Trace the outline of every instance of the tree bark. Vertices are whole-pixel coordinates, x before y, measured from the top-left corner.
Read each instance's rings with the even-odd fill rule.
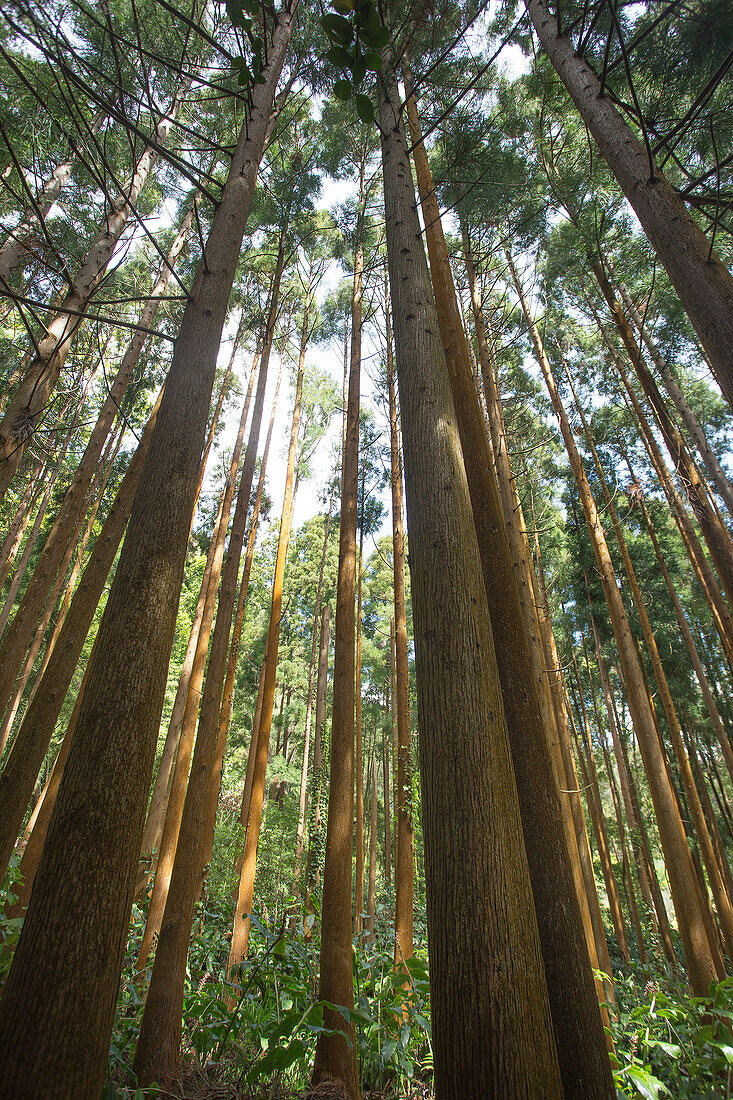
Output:
[[[277,275],[272,295],[272,308],[262,355],[251,425],[226,556],[218,585],[219,569],[215,560],[209,590],[219,594],[205,680],[197,678],[195,664],[188,696],[203,684],[197,736],[180,823],[170,879],[134,1063],[138,1082],[146,1085],[153,1081],[168,1083],[178,1076],[186,967],[195,899],[200,884],[209,826],[213,832],[211,805],[216,812],[215,790],[217,774],[216,762],[223,686],[240,563],[262,419],[265,389],[276,314],[279,286]],[[226,497],[231,504],[248,411],[246,400],[232,457]],[[225,506],[221,520],[221,554],[228,523],[229,508]],[[201,643],[208,619],[205,609],[197,654],[207,649]],[[277,272],[282,270],[284,239],[281,235]],[[162,868],[159,860],[156,884]]]
[[[439,328],[436,337],[444,345],[439,357],[446,365],[467,479],[495,660],[501,681],[501,698],[511,752],[533,898],[564,1091],[569,1095],[587,1096],[589,1089],[604,1097],[614,1095],[603,1030],[565,838],[559,794],[553,771],[548,738],[534,681],[526,674],[532,663],[484,421],[478,402],[467,343],[453,283],[437,202],[412,100],[408,99],[408,119],[412,114],[414,155],[419,183]],[[390,267],[395,324],[398,317],[396,290],[397,266],[393,257]],[[403,389],[400,377],[400,393],[405,435]],[[420,248],[416,264],[425,258]],[[475,888],[464,886],[465,897]],[[398,362],[403,365],[398,341]],[[410,313],[418,308],[410,302]]]
[[[261,825],[267,763],[274,706],[284,578],[294,505],[295,474],[308,326],[306,301],[305,314],[294,401],[282,512],[276,557],[270,618],[268,630],[259,724],[253,730],[253,746],[256,744],[247,822],[247,829],[227,967],[227,981],[232,981],[232,971],[246,958],[254,893],[257,850]]]
[[[4,875],[43,761],[75,671],[90,627],[129,517],[150,443],[160,401],[160,397],[153,410],[92,551],[42,679],[27,709],[0,776],[0,872]]]
[[[616,284],[627,312],[636,326],[683,424],[693,441],[715,488],[724,502],[730,516],[733,516],[733,487],[708,441],[703,428],[687,401],[672,366],[663,355],[642,315],[640,314],[626,288],[621,284]]]
[[[506,1096],[559,1097],[562,1091],[515,784],[471,500],[444,350],[423,247],[391,54],[386,50],[378,85],[388,258],[395,331],[406,482],[417,681],[436,1095],[442,1100]],[[591,1004],[597,1004],[589,981]]]
[[[161,839],[154,883],[136,966],[139,973],[145,969],[154,938],[159,933],[166,908],[182,821],[192,758],[206,665],[224,556],[224,546],[248,415],[251,392],[250,386],[243,405],[238,431],[213,533],[209,571],[184,711]],[[279,275],[282,271],[283,251],[281,242],[276,269],[270,317],[270,325],[260,361],[253,415],[242,477],[246,478],[248,466],[250,485],[258,442],[274,323],[279,291]]]
[[[626,614],[600,519],[567,416],[536,326],[531,318],[523,291],[510,257],[507,252],[507,261],[551,400],[561,431],[581,500],[596,560],[601,577],[618,650],[629,693],[629,703],[659,826],[659,831],[692,988],[697,996],[705,996],[710,984],[717,976],[703,921],[688,845],[665,765]]]
[[[319,998],[353,1010],[352,918],[352,858],[354,799],[356,534],[357,528],[363,248],[361,239],[366,151],[360,167],[358,223],[352,290],[350,364],[342,456],[340,530],[334,641],[334,661],[328,810],[325,848],[321,930]],[[323,1023],[337,1033],[318,1036],[312,1079],[314,1086],[325,1080],[337,1081],[351,1100],[360,1098],[354,1022],[346,1023],[339,1012],[326,1009]]]
[[[74,739],[64,773],[27,914],[0,1005],[0,1043],[5,1053],[0,1070],[0,1090],[19,1099],[96,1100],[102,1088],[150,780],[180,591],[193,504],[220,339],[262,153],[268,117],[296,13],[294,5],[278,16],[262,84],[256,84],[205,249],[206,262],[199,265],[173,354],[173,360],[118,567],[103,616]]]
[[[392,496],[394,637],[393,722],[396,727],[397,753],[397,777],[395,786],[396,818],[395,889],[395,965],[403,967],[413,953],[414,836],[412,812],[412,755],[409,698],[409,678],[405,583],[405,550],[399,432],[393,361],[391,321],[389,299],[385,296],[386,352],[390,429],[390,475]]]

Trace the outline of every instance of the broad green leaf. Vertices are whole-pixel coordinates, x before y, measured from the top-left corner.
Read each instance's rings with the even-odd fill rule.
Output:
[[[369,124],[373,122],[374,118],[374,108],[371,99],[367,96],[363,94],[357,94],[355,97],[355,104],[358,116],[362,122]]]

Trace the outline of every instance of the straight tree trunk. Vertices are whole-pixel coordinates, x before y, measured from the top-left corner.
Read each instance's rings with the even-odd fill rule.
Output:
[[[321,834],[321,795],[323,783],[323,769],[324,765],[323,742],[326,714],[326,701],[328,677],[328,662],[330,639],[330,607],[326,603],[321,614],[318,665],[313,762],[314,792],[313,821],[309,841],[309,847],[306,874],[306,887],[305,908],[315,921],[315,911],[312,904],[312,891],[320,876],[320,858],[319,845]],[[306,921],[306,932],[309,936],[313,926]]]
[[[329,508],[324,524],[324,535],[319,570],[314,610],[306,703],[306,711],[304,725],[304,744],[299,793],[295,864],[293,887],[293,893],[296,897],[300,887],[300,871],[304,848],[308,801],[308,782],[310,758],[311,731],[317,663],[323,582],[330,529],[334,493],[332,489],[329,499]]]
[[[570,39],[562,36],[557,19],[551,15],[544,0],[525,0],[525,4],[543,47],[640,222],[645,233],[665,268],[707,355],[714,375],[726,399],[733,405],[733,368],[729,351],[733,344],[733,278],[712,249],[706,236],[688,212],[683,200],[648,157],[646,151],[611,100],[603,94],[600,80],[584,59],[576,54]]]
[[[205,249],[183,317],[164,394],[118,567],[102,620],[74,737],[21,935],[0,1004],[0,1042],[5,1053],[0,1070],[0,1090],[18,1099],[96,1100],[102,1088],[155,749],[218,348],[261,157],[269,114],[291,33],[295,4],[278,15],[262,84],[256,84]]]
[[[586,753],[584,757],[576,729],[574,729],[577,756],[580,764],[588,809],[594,832],[612,921],[621,956],[627,965],[631,960],[620,898],[611,860],[611,854],[606,823],[601,800],[597,771],[587,731],[584,731],[586,746]],[[572,723],[572,711],[568,712]]]
[[[622,381],[628,405],[633,411],[639,426],[639,432],[652,465],[669,503],[694,572],[707,602],[730,668],[733,669],[733,618],[719,587],[711,566],[703,552],[681,498],[675,487],[639,401],[634,392],[620,358],[615,357],[614,361]]]
[[[280,369],[273,399],[272,408],[264,450],[262,456],[242,577],[239,588],[225,681],[223,690],[210,801],[205,831],[202,882],[205,870],[211,859],[213,848],[214,831],[225,749],[232,712],[237,663],[253,557],[266,470],[273,430],[281,378]],[[197,903],[200,897],[201,886],[197,895]]]
[[[340,530],[334,641],[334,661],[328,811],[325,848],[321,928],[319,998],[353,1011],[352,916],[352,854],[354,806],[356,536],[357,529],[363,251],[361,237],[366,149],[360,166],[357,238],[352,289],[350,363],[342,455]],[[351,1100],[360,1100],[354,1022],[345,1024],[340,1012],[326,1009],[323,1023],[336,1033],[318,1035],[312,1079],[314,1086],[325,1080],[337,1081]]]
[[[181,727],[177,753],[170,786],[152,894],[136,966],[139,973],[145,969],[154,938],[159,933],[166,908],[182,821],[192,758],[206,665],[224,556],[224,547],[249,408],[250,388],[243,406],[237,435],[212,540],[211,561]],[[253,471],[259,434],[279,290],[278,273],[282,272],[283,247],[281,241],[276,268],[268,332],[260,361],[255,401],[242,478],[246,477],[248,468]]]
[[[392,833],[390,807],[390,785],[391,753],[389,736],[385,733],[383,752],[383,790],[384,812],[384,872],[387,889],[391,888],[392,870]],[[391,692],[388,685],[385,689],[385,720],[391,727]]]
[[[370,817],[370,833],[368,883],[366,916],[366,938],[371,942],[374,938],[376,903],[376,875],[378,811],[377,794],[377,759],[373,750],[371,762],[371,794]]]
[[[145,343],[145,333],[139,332],[134,335],[123,357],[116,376],[103,403],[96,422],[35,568],[23,598],[0,648],[0,712],[6,707],[41,613],[55,579],[60,571],[64,554],[76,527],[81,523],[84,505],[92,479],[98,467],[102,451]],[[174,265],[184,245],[193,217],[192,209],[184,219],[141,317],[141,323],[148,327],[154,316]]]
[[[688,403],[673,369],[658,347],[644,318],[637,309],[630,295],[622,284],[618,284],[618,289],[627,312],[636,326],[658,372],[687,432],[694,442],[707,472],[726,507],[730,516],[733,516],[733,487],[708,441],[703,428]]]
[[[0,872],[4,875],[42,764],[65,700],[96,610],[119,547],[137,490],[150,443],[160,401],[159,397],[121,483],[72,600],[65,620],[43,676],[27,709],[0,776]]]
[[[656,913],[661,942],[668,961],[676,967],[678,963],[672,942],[669,921],[654,865],[647,833],[641,813],[637,794],[616,712],[609,676],[601,650],[600,637],[591,612],[597,661],[619,775],[619,779],[626,812],[631,828],[638,839],[637,868],[642,895],[650,912]],[[601,725],[592,684],[590,680],[597,726],[600,730]],[[586,652],[585,658],[590,679],[590,669]]]
[[[274,575],[270,620],[268,631],[260,716],[255,743],[253,728],[253,742],[256,746],[247,821],[247,829],[227,967],[227,980],[232,981],[232,971],[246,958],[254,893],[257,850],[262,818],[267,763],[275,696],[284,576],[293,514],[296,462],[308,326],[308,302],[306,302],[305,314],[294,401],[283,504]]]
[[[710,721],[730,774],[733,778],[733,751],[718,710],[698,651],[673,581],[668,569],[644,500],[642,498],[641,505],[645,523],[653,548],[673,606],[680,631],[685,641]],[[627,455],[627,465],[631,469]]]
[[[625,541],[619,520],[587,422],[569,373],[568,377],[587,442],[590,448],[606,506],[622,558],[657,684],[680,776],[687,796],[700,849],[707,872],[727,950],[733,959],[733,909],[724,884],[697,792],[688,757],[683,743],[679,722],[644,601]]]
[[[395,860],[395,965],[403,967],[413,954],[414,861],[414,836],[412,810],[412,758],[405,583],[405,551],[399,430],[392,347],[392,339],[389,297],[385,294],[386,321],[387,371],[390,429],[390,473],[392,500],[393,550],[393,591],[394,603],[393,636],[393,730],[396,734],[397,748],[397,774],[395,786],[396,845]]]
[[[359,936],[363,929],[364,897],[364,812],[363,747],[362,712],[361,700],[362,684],[362,633],[361,624],[362,602],[363,542],[363,517],[360,517],[359,529],[356,629],[355,676],[355,849],[353,929],[355,936]]]
[[[560,801],[536,688],[526,669],[531,668],[530,644],[524,624],[487,436],[475,389],[468,346],[462,324],[426,153],[420,138],[415,107],[408,98],[408,112],[412,113],[414,155],[420,190],[440,337],[444,349],[438,362],[445,361],[464,460],[490,627],[502,688],[500,694],[513,762],[512,792],[518,793],[525,852],[531,877],[536,923],[538,927],[563,1087],[567,1095],[588,1095],[589,1088],[600,1096],[613,1096],[613,1086],[598,1006],[565,837]],[[395,323],[399,314],[395,286],[399,270],[394,256],[389,260]],[[399,377],[404,436],[406,432],[403,380]],[[473,884],[457,894],[472,897]],[[421,248],[413,263],[425,262]],[[417,303],[410,302],[408,313],[417,310]],[[401,368],[402,360],[398,339],[397,356]],[[423,765],[426,747],[420,746]],[[451,813],[445,808],[445,823]]]
[[[536,326],[532,320],[511,258],[507,253],[507,261],[564,441],[580,496],[598,568],[601,575],[617,646],[629,692],[629,702],[655,810],[690,980],[696,995],[704,996],[711,982],[717,977],[699,903],[689,849],[665,765],[628,622],[605,537],[592,494],[555,381]]]
[[[75,530],[65,550],[56,579],[47,600],[45,609],[38,624],[0,731],[0,752],[5,747],[20,703],[48,628],[55,616],[54,624],[45,648],[45,655],[36,673],[33,686],[26,702],[26,709],[32,700],[50,659],[71,602],[94,523],[114,461],[121,445],[125,427],[123,423],[115,438],[111,438],[80,510],[79,523],[84,519],[87,509],[91,505],[83,531]],[[75,555],[76,559],[67,577],[67,570]]]
[[[196,743],[183,807],[157,947],[133,1066],[139,1083],[171,1082],[179,1073],[185,976],[194,905],[201,879],[209,826],[213,832],[211,805],[215,813],[216,763],[222,695],[241,555],[244,539],[264,404],[264,395],[275,321],[279,282],[273,288],[271,313],[262,356],[251,426],[226,556],[221,574],[216,618],[201,699],[201,707]],[[244,410],[230,468],[231,502],[247,416]],[[225,507],[221,521],[222,541],[228,525],[228,511]],[[285,235],[281,235],[277,271],[281,271]],[[216,564],[212,570],[210,589],[218,589]],[[195,689],[197,680],[195,663],[190,686]],[[200,637],[204,634],[207,617],[205,611]]]
[[[386,49],[378,85],[387,243],[400,393],[409,531],[417,682],[436,1096],[441,1100],[499,1097],[561,1097],[562,1089],[507,732],[473,512],[437,312],[423,248],[392,57]],[[591,1004],[597,1004],[589,981]]]
[[[592,268],[643,390],[652,407],[663,438],[673,464],[684,486],[693,512],[698,522],[727,596],[729,604],[733,605],[733,540],[713,508],[704,484],[681,435],[670,415],[653,377],[644,359],[622,307],[600,262],[592,262]]]
[[[216,550],[221,513],[215,522],[198,597],[161,757],[149,806],[141,844],[140,864],[135,890],[136,898],[145,890],[155,867],[160,848],[172,786],[175,762],[179,750],[189,691]],[[233,365],[241,329],[241,323],[219,394],[200,469],[197,501],[200,492],[209,452],[220,417],[226,389]],[[251,368],[245,405],[248,410],[256,371],[262,347],[258,347]]]

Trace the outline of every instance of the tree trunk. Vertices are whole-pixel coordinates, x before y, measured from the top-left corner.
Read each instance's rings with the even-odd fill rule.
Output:
[[[388,890],[391,886],[392,870],[392,834],[390,804],[390,781],[391,759],[390,739],[385,731],[383,751],[383,790],[384,812],[384,868],[385,882]],[[391,728],[391,692],[389,686],[385,690],[385,721]],[[389,727],[385,726],[385,730]]]
[[[403,967],[413,953],[414,836],[412,810],[412,758],[405,583],[405,553],[399,431],[392,348],[392,337],[389,298],[385,295],[386,351],[390,430],[390,470],[392,498],[394,626],[393,722],[396,727],[397,749],[397,777],[395,787],[396,841],[395,864],[395,965]]]
[[[299,793],[295,864],[292,895],[297,896],[300,886],[301,865],[303,856],[308,802],[308,783],[310,756],[311,730],[318,650],[322,592],[334,493],[332,489],[329,499],[329,506],[327,516],[324,522],[324,536],[320,561],[313,620],[304,728],[304,744]]]
[[[202,880],[195,900],[199,901],[206,867],[210,862],[213,850],[214,831],[224,757],[233,704],[233,696],[239,650],[259,517],[270,445],[273,431],[282,372],[280,369],[273,398],[271,415],[260,467],[244,567],[238,595],[225,681],[223,690],[211,791],[211,799],[207,813],[202,862]]]
[[[443,349],[439,361],[446,363],[467,478],[491,633],[502,689],[500,693],[514,766],[522,825],[525,850],[531,876],[536,922],[539,934],[565,1094],[612,1096],[613,1088],[605,1041],[565,838],[559,794],[552,767],[548,739],[534,682],[526,673],[533,665],[523,619],[488,441],[472,375],[470,356],[459,310],[426,154],[416,127],[413,140],[439,328]],[[395,286],[398,269],[394,256],[390,265],[395,324],[399,315]],[[474,887],[466,884],[458,894],[470,898]],[[417,125],[416,111],[408,98],[408,109]],[[421,248],[413,263],[425,263]],[[410,302],[409,313],[417,311],[417,303]],[[398,362],[403,365],[397,341]],[[424,317],[424,305],[416,314]],[[548,1069],[548,1088],[553,1079]],[[426,746],[420,746],[423,761]],[[445,823],[451,819],[445,808]],[[401,186],[408,190],[407,177]],[[476,902],[482,893],[477,886]],[[404,393],[400,376],[400,397]]]
[[[659,831],[692,988],[696,995],[704,996],[716,973],[703,923],[703,918],[695,886],[694,871],[686,838],[666,769],[627,618],[604,533],[589,483],[536,326],[532,320],[511,258],[507,253],[507,261],[564,441],[580,496],[595,557],[602,580],[617,645],[629,692],[629,703],[659,826]]]
[[[733,618],[720,590],[712,569],[701,547],[682,501],[675,487],[639,401],[631,386],[622,361],[616,356],[614,361],[622,381],[628,405],[633,411],[639,426],[639,433],[652,465],[671,508],[693,570],[707,602],[730,668],[733,670]]]
[[[147,337],[141,332],[135,334],[123,357],[116,376],[105,399],[96,422],[42,551],[29,584],[0,650],[0,712],[6,706],[54,580],[59,573],[66,548],[80,522],[89,487],[97,469],[102,451]],[[193,218],[192,209],[181,226],[140,320],[141,324],[149,327],[170,276],[170,271],[182,249]]]
[[[264,394],[277,309],[279,282],[276,274],[283,269],[284,233],[281,237],[268,329],[265,339],[248,442],[219,589],[217,562],[212,569],[210,591],[219,591],[215,623],[201,699],[201,708],[195,747],[177,839],[153,968],[133,1067],[139,1083],[169,1082],[178,1076],[186,967],[195,900],[201,879],[208,832],[213,831],[217,797],[217,753],[222,693],[238,577],[264,405]],[[247,417],[246,401],[228,477],[227,498],[231,504]],[[221,520],[221,554],[228,523],[228,508],[224,508]],[[207,649],[200,641],[211,621],[204,612],[197,654]],[[189,694],[202,686],[194,663]],[[162,852],[155,884],[161,872]]]
[[[253,747],[256,743],[247,824],[247,829],[227,967],[227,980],[231,982],[233,969],[239,966],[247,954],[256,867],[257,849],[261,825],[267,763],[275,695],[284,575],[293,515],[296,461],[308,325],[308,303],[307,299],[296,385],[281,521],[277,550],[263,680],[260,721],[253,729]]]
[[[0,776],[0,873],[4,875],[43,761],[75,671],[90,627],[129,517],[151,440],[160,398],[155,406],[92,551],[43,676],[27,709]]]
[[[334,660],[329,789],[322,906],[319,998],[353,1010],[352,918],[352,855],[354,803],[356,534],[357,526],[363,255],[361,236],[364,202],[365,151],[360,167],[357,237],[352,288],[350,365],[342,457],[340,529],[334,641]],[[326,1009],[323,1023],[336,1033],[318,1036],[312,1079],[314,1086],[325,1080],[337,1081],[351,1100],[360,1098],[354,1022],[345,1024],[340,1012]]]
[[[223,491],[209,554],[211,562],[200,622],[178,742],[178,748],[171,780],[152,893],[136,965],[138,973],[145,969],[154,938],[160,930],[167,903],[183,815],[205,672],[224,555],[224,546],[248,415],[251,391],[250,387],[244,402],[229,471]],[[282,273],[283,249],[281,241],[276,268],[268,330],[260,361],[255,401],[242,478],[246,477],[249,468],[250,488],[257,448],[279,291],[279,277]]]
[[[638,311],[630,295],[622,284],[616,284],[627,312],[636,326],[655,366],[663,380],[666,389],[675,406],[685,428],[693,440],[712,482],[723,500],[730,516],[733,516],[733,487],[708,441],[703,428],[686,399],[672,367],[663,355],[642,315]]]
[[[221,513],[216,518],[186,649],[165,740],[149,806],[141,844],[140,864],[134,893],[135,899],[146,889],[161,850],[161,843],[173,782],[174,767],[180,744],[189,691],[216,550]],[[219,395],[199,473],[197,500],[200,492],[209,452],[220,416],[226,389],[233,365],[241,329],[240,325]],[[250,373],[244,408],[248,410],[256,371],[262,348],[258,345]],[[179,776],[181,769],[176,769]]]
[[[376,902],[376,868],[377,846],[377,762],[376,755],[373,750],[371,762],[371,794],[370,817],[370,833],[368,883],[365,932],[367,940],[372,941],[374,937]]]
[[[423,248],[392,60],[387,50],[378,85],[388,259],[394,320],[406,480],[417,681],[436,1095],[444,1100],[505,1096],[560,1097],[562,1091],[513,770],[470,495],[437,314]],[[597,1004],[589,981],[591,1004]]]
[[[569,713],[575,737],[576,752],[580,764],[588,809],[594,832],[613,926],[622,958],[627,965],[631,960],[620,898],[611,860],[611,854],[606,823],[601,801],[598,777],[588,732],[584,731],[586,754],[584,758],[571,710]]]
[[[361,934],[363,927],[364,899],[364,796],[363,773],[363,742],[361,697],[362,689],[362,632],[361,625],[362,603],[363,537],[363,517],[360,517],[359,532],[357,595],[355,671],[355,852],[353,929],[355,937]]]
[[[310,834],[306,878],[306,888],[305,909],[315,920],[315,912],[311,899],[312,891],[320,876],[321,802],[321,795],[323,784],[323,736],[326,714],[326,700],[328,677],[328,663],[330,636],[330,609],[327,603],[322,610],[319,643],[313,764],[314,787],[315,787],[312,828]],[[310,935],[313,924],[306,921],[306,933]]]
[[[262,85],[257,83],[206,244],[206,262],[199,265],[177,340],[161,406],[116,574],[103,616],[74,739],[64,773],[27,914],[0,1005],[0,1044],[5,1052],[0,1071],[0,1090],[18,1098],[54,1096],[54,1100],[96,1100],[102,1088],[156,743],[216,360],[229,298],[254,189],[269,113],[293,25],[294,5],[278,17]]]
[[[710,242],[688,212],[682,199],[650,160],[644,148],[609,98],[603,95],[600,80],[585,61],[577,55],[569,39],[561,36],[557,20],[550,13],[543,0],[524,0],[543,47],[640,222],[649,240],[663,264],[708,357],[715,377],[728,402],[733,405],[733,371],[730,354],[733,343],[733,279],[711,248]]]
[[[674,467],[684,486],[693,512],[698,522],[729,601],[733,606],[733,540],[713,508],[704,484],[679,431],[671,418],[651,372],[647,366],[629,323],[600,262],[593,262],[592,267],[602,293],[606,301],[643,390],[651,405]]]

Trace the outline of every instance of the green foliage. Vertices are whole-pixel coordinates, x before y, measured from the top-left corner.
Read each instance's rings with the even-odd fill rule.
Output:
[[[334,0],[335,11],[330,11],[321,17],[321,24],[331,44],[325,58],[343,74],[333,85],[334,95],[343,102],[353,100],[358,117],[362,123],[369,125],[374,121],[375,113],[372,99],[361,89],[369,73],[380,72],[382,62],[380,51],[389,43],[389,28],[382,23],[379,6],[374,0]]]
[[[612,1029],[616,1050],[615,1081],[622,1095],[652,1100],[673,1097],[677,1100],[703,1100],[709,1096],[730,1096],[733,1078],[733,979],[729,978],[712,987],[708,998],[691,998],[686,987],[649,980],[643,988],[630,979],[616,977],[615,989],[620,1011]]]

